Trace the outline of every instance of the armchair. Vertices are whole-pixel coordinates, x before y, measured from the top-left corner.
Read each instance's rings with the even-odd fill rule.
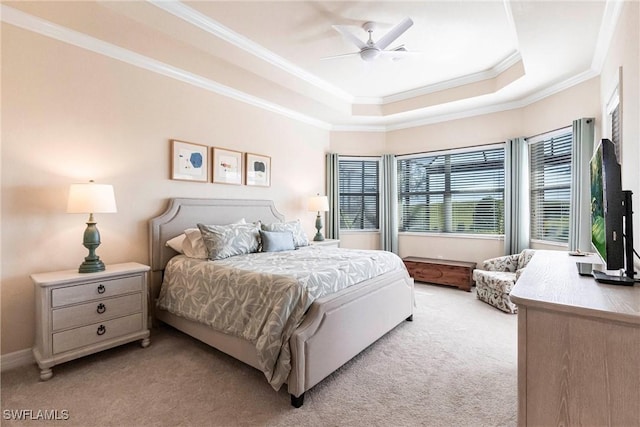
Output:
[[[523,270],[535,253],[535,250],[527,249],[518,254],[510,255],[489,259],[483,262],[483,268],[473,270],[473,277],[476,282],[477,295],[479,299],[507,313],[515,314],[518,310],[517,305],[511,302],[509,295],[512,289]]]

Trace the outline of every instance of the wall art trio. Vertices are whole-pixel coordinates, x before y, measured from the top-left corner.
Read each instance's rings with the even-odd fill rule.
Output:
[[[211,175],[211,182],[216,183],[255,186],[269,187],[271,183],[271,157],[253,153],[244,153],[237,151],[223,148],[207,146],[178,140],[171,140],[171,179],[196,182],[208,182]]]

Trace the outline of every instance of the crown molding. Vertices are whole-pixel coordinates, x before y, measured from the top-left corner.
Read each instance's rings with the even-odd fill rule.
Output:
[[[342,100],[350,103],[353,102],[353,96],[344,91],[297,66],[260,45],[228,28],[209,17],[186,5],[179,1],[153,0],[147,0],[147,2],[205,31],[261,59],[270,64],[275,66],[300,79]]]
[[[590,69],[574,76],[522,98],[516,100],[458,112],[439,115],[434,115],[427,118],[411,121],[406,121],[395,124],[386,125],[386,131],[392,131],[434,124],[442,122],[472,117],[521,108],[528,106],[593,78],[599,74]]]
[[[502,73],[521,60],[521,56],[518,51],[514,51],[490,69],[448,80],[428,85],[418,88],[382,97],[358,97],[354,98],[354,103],[359,104],[365,104],[382,105],[405,100],[470,84],[494,78]]]
[[[219,83],[215,81],[114,45],[73,30],[58,25],[2,4],[0,8],[1,20],[6,23],[103,55],[192,85],[241,102],[288,117],[292,119],[324,129],[331,129],[331,124],[263,99]]]
[[[591,67],[598,75],[602,70],[606,56],[610,46],[623,7],[624,1],[620,0],[607,0],[605,6],[602,20],[592,61]]]
[[[198,75],[117,46],[28,14],[0,3],[0,18],[2,22],[70,44],[165,76],[203,89],[322,129],[339,132],[386,132],[416,127],[525,107],[599,75],[599,71],[593,68],[576,75],[519,99],[507,102],[451,113],[430,116],[416,120],[403,120],[400,114],[393,117],[395,123],[389,123],[358,125],[335,125],[238,90]],[[619,16],[620,10],[616,14],[612,12],[608,15],[612,18]],[[519,56],[510,55],[509,60],[519,60]],[[506,59],[500,64],[509,64]],[[607,49],[610,41],[604,45]]]

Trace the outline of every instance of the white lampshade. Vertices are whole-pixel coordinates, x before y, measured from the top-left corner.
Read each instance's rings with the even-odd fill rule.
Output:
[[[318,196],[310,197],[308,205],[308,211],[323,212],[329,211],[329,205],[327,196]]]
[[[96,184],[91,181],[90,183],[78,184],[72,184],[69,189],[69,193],[67,209],[67,213],[113,213],[117,212],[116,204],[113,187],[112,185],[102,184]]]

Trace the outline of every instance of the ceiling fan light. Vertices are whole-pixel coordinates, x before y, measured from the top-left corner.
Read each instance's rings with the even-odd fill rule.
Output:
[[[375,60],[379,55],[381,50],[373,48],[368,48],[370,49],[363,49],[360,53],[362,60],[367,61],[367,62]]]

